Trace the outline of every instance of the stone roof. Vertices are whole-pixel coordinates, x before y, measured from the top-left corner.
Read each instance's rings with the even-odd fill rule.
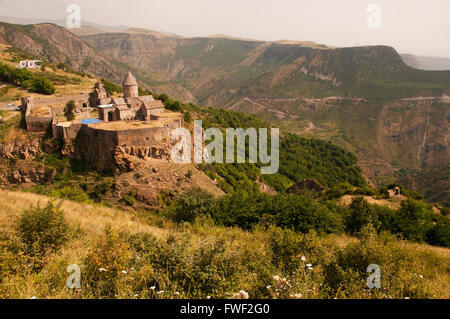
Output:
[[[153,101],[144,103],[145,108],[148,109],[155,109],[164,108],[164,105],[161,100],[157,100]]]
[[[148,95],[144,96],[139,96],[139,99],[145,103],[151,102],[155,101],[155,100],[152,95]]]
[[[137,86],[137,82],[133,76],[131,72],[128,72],[125,79],[123,83],[123,86]]]
[[[126,104],[127,104],[124,98],[113,98],[113,104],[119,105]]]
[[[121,105],[117,105],[116,107],[119,111],[128,110],[130,109],[127,104],[123,104]]]

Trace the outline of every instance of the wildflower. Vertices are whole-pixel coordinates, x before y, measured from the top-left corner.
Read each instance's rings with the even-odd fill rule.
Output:
[[[267,289],[271,289],[271,285],[269,285],[265,288]]]
[[[108,271],[104,268],[99,268],[100,273],[101,272],[103,272]]]
[[[133,295],[136,297],[138,297],[138,294]]]
[[[123,274],[127,274],[127,271],[123,270],[122,271]]]
[[[303,297],[302,294],[298,293],[299,294],[294,294],[292,295],[291,293],[290,297],[294,299],[301,299]]]
[[[419,278],[423,279],[425,277],[423,275],[419,275]]]
[[[179,292],[175,292],[175,295],[179,295]]]
[[[152,290],[156,290],[154,289],[157,287],[153,286],[149,288]]]
[[[312,264],[306,264],[306,267],[312,267]]]
[[[160,290],[162,291],[158,291],[157,294],[160,295],[158,294],[163,294],[164,292],[164,290]]]
[[[404,297],[404,299],[410,299],[410,297]]]
[[[211,296],[207,296],[207,299],[211,299]]]
[[[313,270],[315,268],[311,267],[306,268],[309,270]]]
[[[247,299],[249,298],[249,294],[243,290],[242,289],[239,293],[239,294],[243,299]]]
[[[37,297],[36,296],[32,296],[31,299],[37,299]]]
[[[306,257],[305,256],[301,256],[301,260],[302,262],[306,262]]]

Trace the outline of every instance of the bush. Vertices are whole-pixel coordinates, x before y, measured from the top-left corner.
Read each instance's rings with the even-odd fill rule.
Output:
[[[212,195],[202,190],[197,188],[193,188],[184,193],[179,196],[176,200],[168,209],[168,215],[172,217],[174,221],[179,222],[191,222],[195,220],[199,216],[208,214],[210,210],[213,200]]]
[[[14,68],[4,64],[0,63],[0,79],[6,82],[9,82],[21,86],[21,87],[37,93],[49,95],[53,94],[55,91],[55,87],[49,79],[42,77],[38,77],[33,73],[27,70],[23,69]]]
[[[105,194],[109,191],[110,191],[114,184],[114,180],[112,178],[108,178],[102,181],[101,181],[94,186],[94,191],[98,198],[101,199],[102,199]]]
[[[16,230],[26,253],[33,256],[42,256],[55,251],[66,242],[67,236],[68,226],[63,216],[63,212],[60,208],[60,205],[56,206],[53,202],[49,202],[43,209],[38,205],[25,211],[18,221],[16,226]]]
[[[51,95],[55,93],[55,88],[54,86],[48,79],[44,78],[36,78],[31,81],[31,85],[30,89],[33,93],[34,92],[47,95]]]
[[[307,196],[287,195],[276,195],[274,196],[263,193],[245,194],[241,192],[237,192],[230,196],[225,196],[216,200],[211,210],[211,217],[218,223],[227,226],[238,226],[244,229],[249,229],[261,223],[270,224],[300,232],[306,233],[312,230],[322,233],[338,233],[342,231],[343,224],[340,216],[332,212],[324,205]]]
[[[54,189],[50,191],[47,195],[53,197],[70,200],[82,203],[87,203],[91,202],[89,197],[81,187],[84,185],[80,185],[80,187],[73,187],[67,186],[60,189]],[[86,188],[87,187],[87,183],[84,183]]]

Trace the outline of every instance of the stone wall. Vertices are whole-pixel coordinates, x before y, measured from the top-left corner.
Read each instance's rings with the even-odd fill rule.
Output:
[[[148,157],[169,160],[171,145],[170,136],[173,129],[178,128],[179,122],[174,120],[173,122],[169,122],[163,127],[150,127],[116,131],[112,131],[104,130],[90,126],[82,125],[78,133],[77,137],[73,142],[73,157],[86,161],[99,171],[110,170],[116,167],[123,168],[118,161],[118,155],[129,156],[133,156],[137,158],[144,159]]]
[[[25,118],[27,129],[28,131],[33,132],[46,132],[51,126],[53,119],[52,117],[36,117],[28,115],[26,115]]]

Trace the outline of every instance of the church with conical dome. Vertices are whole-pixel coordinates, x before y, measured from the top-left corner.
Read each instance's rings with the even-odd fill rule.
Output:
[[[138,84],[131,72],[128,72],[123,82],[123,97],[111,97],[109,103],[98,104],[100,120],[104,122],[117,121],[122,121],[139,120],[146,121],[159,118],[157,115],[165,111],[162,101],[154,99],[152,95],[139,96]]]

